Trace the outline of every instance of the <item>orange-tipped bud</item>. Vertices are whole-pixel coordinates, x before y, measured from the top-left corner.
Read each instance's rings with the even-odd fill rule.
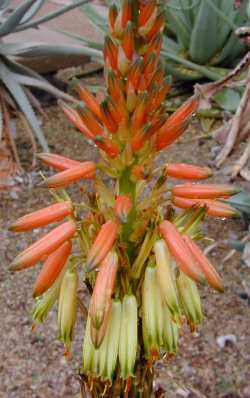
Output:
[[[171,200],[173,204],[177,207],[184,209],[188,209],[195,206],[206,206],[207,210],[207,214],[212,217],[226,218],[230,218],[239,217],[240,213],[234,208],[230,205],[226,203],[220,202],[219,200],[205,199],[191,199],[182,197],[172,196]]]
[[[106,100],[102,102],[100,106],[101,112],[101,119],[106,127],[110,133],[116,133],[118,129],[118,125],[111,115],[107,100]]]
[[[156,34],[157,35],[160,31],[161,32],[164,26],[165,21],[165,17],[164,12],[162,12],[158,14],[152,27],[146,35],[146,39],[148,40],[152,40]]]
[[[160,150],[173,143],[184,131],[186,123],[195,111],[199,105],[199,101],[195,97],[186,102],[173,113],[167,120],[160,130],[156,142],[156,150]]]
[[[33,298],[41,295],[49,289],[56,280],[61,272],[71,252],[72,245],[71,241],[67,241],[54,252],[49,255],[42,268],[36,280],[33,290]]]
[[[118,12],[117,8],[115,4],[114,4],[109,7],[109,14],[108,18],[109,22],[109,29],[112,33],[113,31],[115,26],[115,22],[118,14]]]
[[[95,328],[91,322],[90,328],[91,340],[95,348],[98,349],[103,341],[104,338],[108,329],[108,327],[110,319],[111,309],[111,305],[110,305],[108,313],[106,314],[104,319],[100,328],[98,329]]]
[[[212,184],[205,184],[207,185],[187,183],[185,184],[175,186],[172,190],[172,195],[176,196],[194,199],[205,199],[222,198],[226,198],[238,193],[242,190],[241,189],[232,185]]]
[[[62,102],[59,102],[63,111],[65,115],[68,119],[76,128],[80,130],[80,132],[84,134],[87,138],[92,139],[94,138],[94,134],[90,131],[89,130],[83,122],[81,117],[77,111],[66,104]]]
[[[160,56],[161,46],[162,48],[162,43],[163,39],[161,34],[159,33],[153,38],[149,44],[144,58],[145,62],[147,61],[148,57],[149,54],[153,52],[159,57]]]
[[[118,258],[116,252],[110,252],[105,258],[102,262],[96,280],[90,304],[90,312],[91,322],[92,326],[96,329],[100,329],[110,309],[112,302],[112,295],[114,291],[116,281],[116,277],[118,268]]]
[[[133,112],[136,107],[138,101],[138,97],[135,91],[134,86],[130,83],[128,83],[127,92],[127,96],[126,107],[129,113]]]
[[[143,58],[139,57],[141,58],[136,59],[132,64],[129,71],[128,76],[127,83],[128,81],[127,88],[128,88],[131,83],[133,87],[136,91],[137,90],[143,70],[144,66],[144,62]]]
[[[145,121],[146,117],[146,108],[148,99],[148,95],[145,93],[139,97],[139,100],[138,105],[137,105],[131,120],[131,125],[132,129],[137,130],[141,127]]]
[[[65,170],[78,165],[80,164],[80,161],[70,159],[60,155],[48,153],[41,153],[36,155],[40,160],[48,166],[52,167],[55,169],[60,171]]]
[[[159,228],[160,232],[164,239],[172,256],[173,256],[181,270],[187,275],[195,281],[203,283],[204,281],[204,274],[197,265],[193,256],[190,250],[184,241],[183,238],[175,226],[175,225],[168,221],[165,221],[160,224]]]
[[[76,231],[76,224],[71,220],[66,222],[55,228],[43,237],[29,247],[24,251],[18,255],[10,265],[10,271],[19,271],[34,265],[45,258],[60,247],[64,242],[72,238]]]
[[[95,141],[96,145],[101,149],[111,158],[115,158],[119,155],[120,151],[117,145],[110,140],[109,138],[103,137],[99,137],[95,139]]]
[[[162,64],[158,65],[155,73],[152,80],[152,83],[160,86],[163,81],[165,75],[165,71],[162,65],[160,65]]]
[[[121,20],[122,28],[125,28],[127,26],[128,22],[132,20],[132,0],[123,0],[122,9]]]
[[[104,57],[105,63],[107,63],[113,70],[117,70],[118,62],[118,49],[116,45],[113,41],[108,35],[105,39],[104,46]]]
[[[147,125],[142,128],[132,137],[131,144],[132,151],[135,152],[139,151],[143,146],[147,139],[150,137],[151,125]]]
[[[101,263],[112,248],[117,237],[118,231],[118,223],[113,221],[109,221],[102,225],[102,226],[92,246],[91,247],[88,255],[86,267],[87,271],[90,271],[96,268]]]
[[[108,91],[114,101],[124,101],[124,97],[123,88],[121,82],[114,73],[113,71],[108,71],[107,81]]]
[[[106,99],[108,107],[109,112],[112,118],[117,124],[118,125],[120,125],[121,122],[125,122],[127,119],[127,112],[124,105],[125,104],[119,103],[114,102],[111,97],[107,97]]]
[[[96,120],[96,119],[92,113],[86,108],[82,108],[82,106],[79,110],[80,116],[83,122],[86,126],[88,130],[92,133],[92,139],[97,135],[101,135],[103,134],[103,130],[99,123]]]
[[[169,163],[165,165],[165,172],[167,176],[170,176],[178,179],[197,180],[201,180],[209,178],[213,174],[211,169],[207,167],[203,167],[195,166],[190,164],[182,163]]]
[[[49,206],[26,215],[20,218],[11,225],[9,229],[16,232],[27,231],[47,225],[54,222],[63,220],[67,216],[73,213],[73,207],[71,201],[65,201],[67,202],[57,203]]]
[[[82,85],[84,84],[78,84],[77,88],[79,95],[81,99],[96,116],[101,120],[101,113],[99,104],[97,100],[93,94]]]
[[[52,176],[47,179],[47,184],[49,188],[57,188],[64,187],[74,182],[78,181],[82,179],[91,179],[95,178],[96,174],[96,166],[94,162],[90,161],[85,161],[87,162],[83,162],[78,165],[71,168],[63,171]]]
[[[131,171],[131,175],[140,180],[142,180],[146,179],[145,171],[143,166],[141,165],[137,165],[133,166],[133,167]]]
[[[155,23],[157,16],[157,7],[154,7],[154,8],[151,13],[151,14],[147,20],[143,25],[139,26],[138,33],[139,31],[139,34],[145,38],[146,38],[146,36],[152,29]]]
[[[119,220],[123,223],[126,223],[128,219],[128,216],[133,206],[132,201],[129,195],[121,195],[117,196],[115,203],[114,211]]]
[[[213,266],[208,259],[201,250],[196,244],[189,236],[186,235],[182,237],[184,241],[189,248],[191,252],[197,263],[206,277],[208,282],[212,287],[220,292],[223,292],[224,290],[223,284],[221,278]]]
[[[156,8],[156,4],[155,0],[151,1],[148,1],[144,6],[143,4],[140,8],[140,11],[138,19],[138,24],[140,27],[145,25],[153,13]]]
[[[118,52],[118,69],[122,76],[125,76],[127,74],[129,67],[130,60],[127,57],[122,47],[120,46],[119,45]]]
[[[162,88],[158,89],[158,83],[156,89],[153,96],[152,96],[150,105],[151,109],[157,109],[164,101],[167,95],[171,88],[171,85],[166,82],[162,82],[161,85],[161,87]]]
[[[122,46],[125,54],[128,59],[131,60],[133,56],[134,52],[134,27],[132,22],[129,22],[124,33],[123,41],[122,42]]]

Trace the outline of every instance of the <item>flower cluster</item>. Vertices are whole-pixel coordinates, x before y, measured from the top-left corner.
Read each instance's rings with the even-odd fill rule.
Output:
[[[11,266],[12,271],[22,270],[44,260],[43,266],[36,280],[33,293],[36,301],[33,313],[34,322],[42,322],[52,307],[58,302],[58,322],[59,334],[67,349],[70,350],[76,318],[80,300],[77,292],[79,283],[86,283],[91,296],[83,345],[83,358],[82,371],[86,387],[97,397],[101,390],[104,397],[113,386],[128,393],[140,387],[142,392],[148,370],[163,353],[173,354],[177,352],[179,330],[186,321],[194,331],[203,318],[198,285],[206,283],[218,291],[223,292],[222,279],[195,241],[204,237],[199,225],[206,215],[225,218],[237,216],[236,211],[224,200],[239,191],[230,185],[205,184],[198,182],[210,177],[212,173],[209,168],[180,163],[166,164],[160,169],[155,169],[154,161],[158,152],[173,143],[184,131],[188,121],[199,105],[199,98],[194,95],[169,117],[164,102],[170,87],[160,60],[164,14],[158,1],[141,0],[137,1],[123,0],[120,10],[112,5],[109,10],[110,35],[106,37],[104,49],[106,96],[92,94],[81,84],[77,87],[81,101],[75,108],[61,102],[65,115],[84,136],[100,149],[100,161],[96,164],[91,161],[77,161],[53,154],[40,153],[40,160],[59,172],[45,181],[59,202],[18,219],[10,228],[14,231],[27,231],[69,218],[16,257]],[[70,184],[85,179],[92,180],[95,192],[86,192],[83,205],[88,209],[84,217],[79,214],[80,205],[73,204],[64,188]],[[72,254],[72,240],[79,244],[80,254]],[[171,178],[187,181],[178,185],[172,183]]]

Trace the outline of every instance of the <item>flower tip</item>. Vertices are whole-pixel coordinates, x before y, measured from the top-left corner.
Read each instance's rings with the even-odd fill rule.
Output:
[[[12,272],[20,271],[21,269],[21,265],[19,260],[17,256],[11,263],[9,267],[9,271]]]

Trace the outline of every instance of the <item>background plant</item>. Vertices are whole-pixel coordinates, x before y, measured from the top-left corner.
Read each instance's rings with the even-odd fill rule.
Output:
[[[209,168],[179,163],[169,163],[159,166],[156,162],[159,153],[177,140],[185,131],[188,120],[199,107],[200,97],[196,93],[168,118],[163,101],[171,88],[164,76],[164,69],[159,61],[164,24],[161,2],[124,0],[120,7],[111,6],[109,10],[109,22],[110,34],[105,38],[104,53],[106,90],[104,99],[100,93],[94,96],[81,84],[78,89],[82,104],[74,107],[61,103],[65,115],[86,138],[98,147],[100,155],[99,162],[72,160],[59,155],[44,153],[39,158],[59,172],[44,181],[57,203],[23,217],[12,224],[11,231],[28,231],[59,221],[64,221],[17,256],[11,264],[11,271],[20,271],[45,261],[32,290],[36,300],[33,312],[34,324],[44,321],[52,307],[58,303],[58,330],[67,355],[71,349],[77,310],[81,309],[87,316],[83,347],[83,360],[81,372],[82,396],[101,396],[150,397],[153,391],[153,364],[163,356],[170,357],[177,352],[179,331],[186,322],[192,331],[196,330],[203,317],[198,286],[207,282],[220,293],[224,290],[220,276],[195,242],[204,238],[200,225],[206,214],[215,217],[236,217],[239,213],[223,200],[240,191],[231,185],[206,184],[198,182],[209,178],[212,173]],[[72,183],[90,179],[93,190],[80,186],[81,201],[72,200],[64,188]],[[90,302],[87,309],[78,292],[79,284],[85,284],[89,293]],[[175,185],[172,178],[190,181]]]
[[[32,28],[36,28],[41,24],[46,22],[86,2],[82,0],[75,2],[69,6],[63,7],[59,10],[39,18],[35,18],[37,13],[41,9],[45,2],[44,0],[26,0],[10,12],[11,1],[7,1],[1,2],[0,9],[0,112],[2,124],[0,138],[1,180],[5,181],[5,176],[14,173],[16,169],[21,169],[21,166],[15,142],[11,120],[12,115],[20,117],[31,140],[34,153],[36,145],[32,135],[33,133],[44,151],[48,149],[48,145],[34,110],[41,110],[38,102],[31,92],[30,88],[37,88],[46,91],[59,98],[63,98],[72,101],[73,98],[59,90],[34,71],[20,63],[18,57],[29,58],[42,55],[47,56],[85,54],[84,48],[62,45],[57,45],[30,43],[7,43],[3,41],[9,34],[16,33]]]

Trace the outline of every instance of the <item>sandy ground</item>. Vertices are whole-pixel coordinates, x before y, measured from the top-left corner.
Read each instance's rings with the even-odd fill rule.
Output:
[[[76,333],[76,339],[73,349],[73,358],[69,364],[64,358],[62,345],[57,339],[56,312],[52,311],[46,323],[35,331],[31,331],[32,287],[38,268],[13,275],[8,272],[8,263],[34,239],[41,234],[40,230],[26,234],[12,234],[6,229],[11,221],[24,214],[50,203],[49,192],[34,185],[39,179],[38,170],[33,174],[29,184],[25,180],[25,187],[11,197],[4,195],[0,203],[0,255],[1,259],[0,276],[0,323],[1,327],[0,360],[0,398],[73,398],[78,396],[78,383],[76,375],[80,364],[83,323],[79,316]],[[239,297],[244,290],[243,282],[250,287],[250,276],[249,269],[243,265],[238,254],[223,266],[221,260],[229,249],[222,248],[214,251],[212,257],[225,281],[226,291],[223,295],[216,294],[207,289],[202,289],[202,296],[206,318],[202,327],[197,335],[193,336],[186,329],[181,338],[179,354],[176,358],[168,363],[158,363],[157,368],[158,378],[157,383],[163,385],[168,391],[167,398],[195,397],[200,398],[250,398],[250,331],[249,302]],[[96,157],[96,151],[84,143],[80,135],[73,130],[59,113],[57,107],[51,107],[48,111],[48,119],[45,123],[45,129],[51,146],[51,150],[78,159],[92,159]],[[215,142],[196,138],[200,131],[186,134],[175,147],[162,155],[163,160],[188,161],[207,165],[210,161],[210,151]],[[207,221],[205,229],[208,235],[218,240],[242,236],[243,225],[241,221],[216,221]],[[236,343],[227,344],[223,350],[217,345],[217,337],[224,335],[235,335]],[[218,172],[213,180],[222,182],[223,178]],[[23,158],[26,159],[26,145],[22,144]]]

